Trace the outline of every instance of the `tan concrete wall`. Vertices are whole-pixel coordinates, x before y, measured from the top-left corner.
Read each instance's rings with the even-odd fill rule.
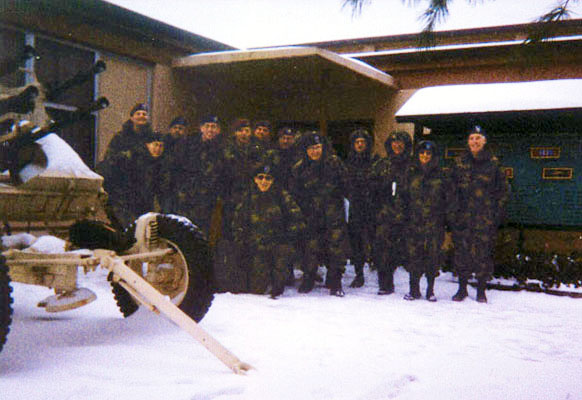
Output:
[[[184,116],[189,123],[188,131],[192,133],[197,131],[196,113],[197,103],[192,91],[187,89],[182,80],[171,67],[159,64],[157,64],[153,70],[152,110],[154,129],[164,133],[168,132],[168,124],[177,116]]]
[[[374,129],[374,135],[375,139],[374,146],[374,152],[381,156],[385,156],[386,154],[384,146],[385,141],[390,132],[397,130],[403,130],[409,133],[413,138],[414,134],[414,124],[408,123],[397,123],[394,116],[395,114],[413,94],[417,90],[401,90],[393,94],[393,95],[386,97],[385,101],[378,109],[374,117],[375,122]]]
[[[110,102],[110,106],[104,110],[99,112],[99,119],[97,145],[97,159],[102,160],[103,156],[112,137],[120,130],[123,123],[129,119],[129,111],[137,102],[148,102],[148,71],[151,67],[128,59],[107,55],[102,55],[101,59],[107,63],[107,70],[99,76],[99,95],[107,97]]]

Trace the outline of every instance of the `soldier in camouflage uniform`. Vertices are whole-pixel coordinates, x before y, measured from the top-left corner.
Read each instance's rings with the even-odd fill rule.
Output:
[[[327,146],[327,141],[317,132],[310,132],[302,139],[303,157],[293,166],[290,184],[291,192],[298,203],[307,221],[307,229],[302,247],[304,251],[304,277],[298,292],[307,293],[313,289],[318,265],[325,263],[327,268],[327,280],[331,295],[344,296],[341,279],[345,266],[347,235],[343,200],[344,192],[345,167],[339,158],[331,153]]]
[[[232,228],[235,240],[243,250],[242,259],[248,267],[242,269],[247,271],[248,285],[247,289],[250,293],[263,294],[271,287],[270,298],[276,298],[283,293],[287,276],[287,265],[290,254],[293,250],[292,244],[296,242],[306,227],[299,208],[289,193],[285,190],[279,187],[272,173],[272,165],[261,165],[254,173],[253,183],[235,210]]]
[[[346,181],[346,196],[349,202],[349,208],[348,231],[352,253],[350,259],[355,268],[356,275],[350,287],[356,288],[364,285],[363,267],[366,260],[366,250],[371,244],[373,237],[373,223],[374,219],[370,180],[372,164],[376,161],[376,157],[371,155],[372,139],[368,131],[359,128],[350,135],[351,148],[346,163],[347,176]]]
[[[440,166],[436,145],[430,141],[422,141],[417,145],[415,157],[408,170],[407,185],[405,192],[405,200],[408,222],[406,232],[408,255],[407,269],[410,275],[409,288],[409,293],[403,297],[407,300],[413,300],[421,298],[420,287],[420,279],[423,273],[427,279],[426,299],[432,302],[437,300],[434,294],[434,283],[444,256],[442,247],[445,236],[445,228],[447,221],[453,217],[454,204],[449,179]]]
[[[199,134],[185,137],[173,154],[172,171],[175,180],[179,181],[177,193],[178,201],[177,213],[187,217],[207,235],[209,235],[211,217],[219,195],[219,177],[221,170],[221,163],[223,147],[219,121],[216,116],[208,116],[201,120]]]
[[[130,110],[130,118],[122,125],[122,130],[113,137],[109,144],[105,154],[104,159],[108,159],[122,152],[125,152],[136,146],[144,144],[144,140],[154,133],[149,121],[149,116],[147,104],[142,103],[138,103]]]
[[[267,153],[267,158],[274,166],[274,173],[279,187],[289,191],[289,182],[293,165],[298,161],[296,144],[297,132],[293,129],[289,127],[281,127],[278,131],[274,150],[275,154],[269,157]],[[286,282],[287,286],[294,286],[295,282],[294,269],[296,263],[301,270],[302,264],[301,259],[302,255],[300,251],[294,251],[292,258],[289,262],[288,270],[288,278]]]
[[[257,141],[264,145],[264,148],[269,149],[273,147],[271,124],[268,120],[260,120],[254,123],[253,135]]]
[[[161,204],[168,187],[169,175],[166,158],[164,154],[164,143],[161,134],[153,133],[143,139],[146,144],[139,144],[129,150],[110,157],[102,162],[97,169],[104,178],[104,188],[109,196],[106,211],[111,222],[117,229],[124,229],[141,215],[148,212],[157,211],[156,203]]]
[[[263,155],[263,149],[256,139],[252,136],[250,128],[250,120],[243,118],[238,118],[233,124],[233,135],[225,144],[222,157],[222,171],[221,178],[222,182],[221,191],[221,196],[224,201],[223,229],[222,233],[224,238],[232,240],[232,236],[230,230],[234,208],[241,202],[243,195],[249,188],[252,183],[253,172],[262,161]]]
[[[170,176],[169,191],[165,197],[165,201],[161,208],[167,213],[178,213],[178,202],[179,204],[178,191],[180,186],[185,176],[182,167],[182,160],[178,160],[177,156],[180,152],[187,144],[190,137],[187,133],[186,128],[188,124],[184,117],[178,116],[173,119],[169,125],[169,132],[164,137],[164,150],[167,155],[170,172]]]
[[[407,222],[404,207],[403,190],[406,186],[406,173],[410,163],[411,141],[410,135],[403,131],[397,131],[390,134],[384,144],[388,156],[379,160],[373,165],[371,179],[373,186],[376,209],[376,229],[374,243],[373,260],[378,270],[379,295],[386,295],[394,292],[393,274],[396,267],[405,264],[407,252],[404,237],[404,230]]]
[[[297,132],[291,128],[287,127],[284,127],[279,130],[277,135],[276,150],[278,154],[275,165],[277,170],[275,171],[278,184],[284,189],[289,190],[289,181],[293,165],[298,161],[297,149],[295,144],[297,135]]]
[[[232,232],[232,225],[235,207],[243,201],[244,197],[253,183],[253,172],[261,162],[263,154],[262,147],[252,135],[249,119],[244,118],[237,118],[232,125],[233,136],[225,142],[221,160],[221,173],[219,178],[221,198],[223,199],[222,236],[217,246],[215,262],[215,281],[219,291],[243,292],[247,290],[245,265],[240,265],[240,256],[241,248],[235,244]]]
[[[508,198],[509,187],[498,160],[486,147],[487,141],[484,130],[477,125],[470,132],[468,138],[468,151],[457,159],[452,171],[452,179],[456,204],[456,214],[453,226],[453,239],[455,248],[454,259],[455,268],[459,278],[459,290],[453,297],[453,301],[462,301],[468,296],[467,289],[467,281],[471,274],[475,273],[478,281],[477,296],[477,302],[488,302],[485,293],[487,281],[494,269],[493,253],[497,235],[497,229],[502,221],[505,205]]]

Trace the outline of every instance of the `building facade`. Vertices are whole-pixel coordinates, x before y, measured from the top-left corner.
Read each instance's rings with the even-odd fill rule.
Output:
[[[534,44],[523,44],[536,24],[529,24],[440,32],[436,32],[434,48],[418,48],[418,34],[311,43],[298,46],[240,51],[213,40],[189,33],[100,0],[71,1],[61,0],[25,0],[16,2],[2,0],[0,18],[0,59],[7,59],[25,44],[34,44],[42,58],[17,76],[2,77],[2,85],[22,85],[31,81],[33,72],[44,85],[61,82],[80,70],[86,70],[97,60],[104,60],[108,69],[93,80],[46,104],[54,114],[70,112],[98,96],[106,96],[112,105],[81,126],[72,127],[63,134],[90,165],[101,159],[110,139],[128,117],[128,110],[137,102],[149,102],[154,129],[164,131],[174,115],[182,114],[193,121],[208,113],[217,114],[226,122],[240,116],[256,119],[269,119],[276,125],[293,125],[299,128],[316,128],[329,135],[340,154],[345,153],[350,130],[362,126],[374,131],[376,152],[383,154],[383,140],[390,131],[400,127],[417,134],[426,132],[422,124],[395,118],[397,112],[418,89],[436,86],[572,79],[582,79],[582,20],[563,21],[553,26],[552,39]]]

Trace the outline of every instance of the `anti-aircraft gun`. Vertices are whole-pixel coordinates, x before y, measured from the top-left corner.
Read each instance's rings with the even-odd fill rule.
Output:
[[[152,212],[140,217],[124,231],[118,231],[99,219],[103,212],[107,196],[102,187],[103,178],[86,166],[70,146],[54,133],[63,127],[83,119],[108,105],[108,101],[102,97],[86,108],[77,110],[64,120],[52,121],[42,127],[20,120],[0,120],[0,173],[0,217],[7,232],[15,233],[15,226],[29,227],[35,224],[51,234],[65,236],[72,249],[83,249],[49,254],[14,248],[5,249],[0,256],[0,351],[6,341],[12,319],[11,281],[51,288],[55,293],[37,304],[48,312],[58,312],[81,307],[95,300],[95,294],[90,289],[77,287],[77,274],[80,269],[86,273],[105,267],[118,306],[124,317],[131,315],[142,305],[157,313],[161,313],[192,335],[235,373],[243,373],[252,367],[241,361],[197,325],[207,312],[213,299],[211,260],[208,242],[199,229],[185,218]],[[51,87],[55,96],[61,96],[65,90],[87,79],[89,75],[83,72],[61,85]],[[10,112],[15,113],[13,105],[28,101],[30,93],[12,101]],[[93,74],[104,68],[104,64],[88,72]]]

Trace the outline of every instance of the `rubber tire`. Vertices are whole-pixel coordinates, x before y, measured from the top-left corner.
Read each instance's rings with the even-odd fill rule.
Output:
[[[167,215],[159,214],[157,218],[159,236],[173,243],[180,249],[187,263],[189,278],[189,285],[186,293],[182,301],[178,306],[179,308],[197,322],[201,320],[210,308],[214,296],[213,285],[213,277],[211,253],[208,242],[201,230],[196,226],[183,218],[178,218]],[[125,318],[137,311],[139,306],[129,293],[118,284],[112,282],[112,290],[118,306]],[[135,230],[135,223],[127,229],[127,233],[133,235]]]
[[[139,309],[139,305],[135,302],[131,295],[120,285],[117,283],[112,282],[113,273],[111,272],[108,276],[108,281],[111,281],[112,292],[117,305],[124,318],[128,317],[134,313]]]
[[[12,289],[10,285],[10,278],[8,272],[8,268],[6,264],[6,258],[0,255],[0,352],[6,342],[7,336],[10,330],[10,325],[12,321],[12,304],[13,300],[11,296]]]

